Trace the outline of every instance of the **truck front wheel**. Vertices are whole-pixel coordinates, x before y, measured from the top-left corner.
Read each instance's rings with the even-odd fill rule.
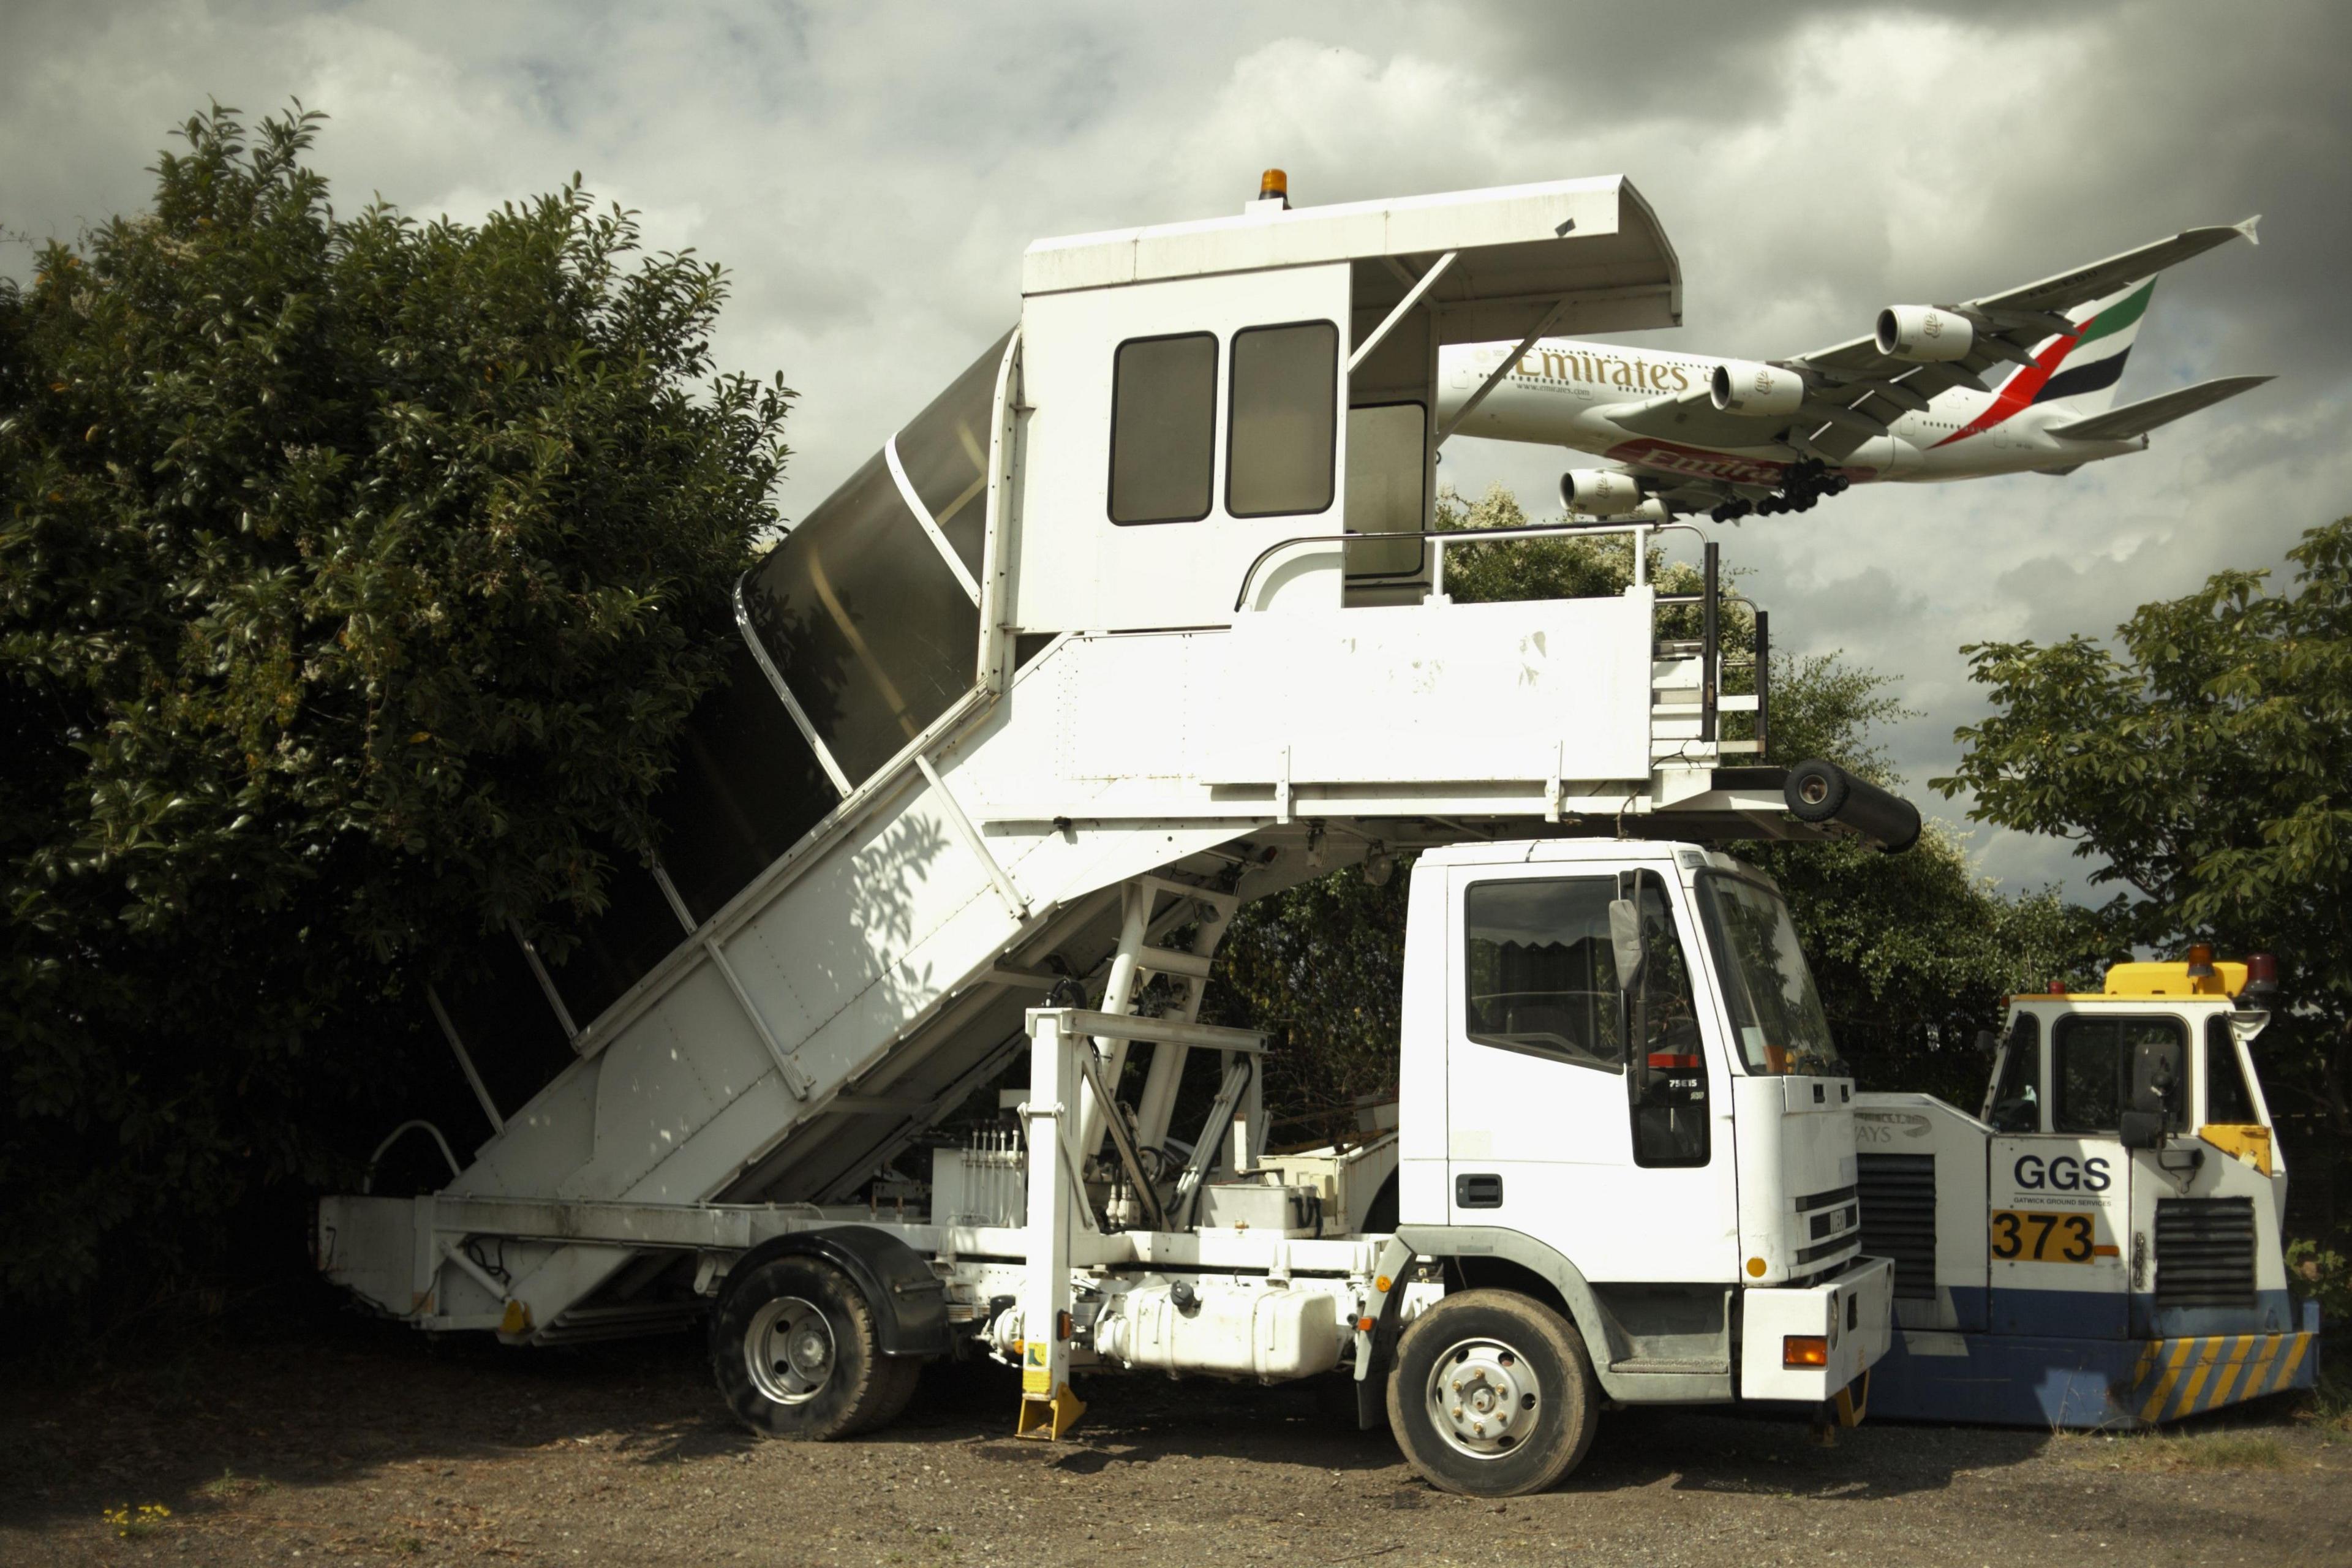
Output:
[[[1475,1289],[1445,1297],[1410,1325],[1400,1342],[1387,1395],[1391,1429],[1406,1458],[1423,1477],[1443,1490],[1478,1497],[1509,1497],[1541,1491],[1552,1486],[1582,1460],[1596,1427],[1599,1394],[1587,1352],[1578,1331],[1550,1308],[1510,1290]]]
[[[746,1426],[763,1436],[819,1441],[850,1436],[885,1424],[900,1414],[914,1390],[920,1365],[911,1359],[882,1355],[873,1310],[846,1274],[828,1263],[803,1256],[784,1256],[761,1265],[730,1282],[711,1320],[710,1345],[715,1378],[731,1410]]]

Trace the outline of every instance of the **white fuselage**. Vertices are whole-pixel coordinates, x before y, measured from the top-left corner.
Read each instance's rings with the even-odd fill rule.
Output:
[[[1712,374],[1727,360],[1696,353],[1551,338],[1535,344],[1458,427],[1463,435],[1560,446],[1632,466],[1739,485],[1774,487],[1801,454],[1773,438],[1787,418],[1757,418],[1753,441],[1724,441],[1725,431],[1747,421],[1716,412],[1703,398]],[[2053,437],[2047,427],[2080,415],[2057,404],[2041,406],[1999,387],[1989,393],[1956,387],[1931,398],[1926,411],[1897,415],[1886,437],[1868,437],[1837,468],[1848,479],[1936,482],[2032,470],[2057,470],[2146,448],[2147,437],[2087,441]],[[1494,343],[1445,348],[1440,354],[1440,419],[1447,419],[1475,391],[1511,345]],[[1630,430],[1616,418],[1689,392],[1702,396],[1687,422],[1712,437]]]

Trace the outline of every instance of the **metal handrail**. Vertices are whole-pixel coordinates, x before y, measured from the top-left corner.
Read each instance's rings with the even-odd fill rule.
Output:
[[[1246,604],[1256,572],[1276,553],[1295,545],[1327,542],[1355,542],[1376,543],[1410,539],[1424,541],[1483,542],[1486,541],[1524,538],[1641,534],[1675,531],[1702,532],[1693,524],[1676,522],[1644,521],[1630,523],[1543,524],[1496,529],[1405,531],[1295,536],[1276,542],[1261,551],[1245,570],[1233,609],[1238,615]]]

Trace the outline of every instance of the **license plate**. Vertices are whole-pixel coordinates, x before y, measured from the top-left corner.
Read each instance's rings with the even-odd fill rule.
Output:
[[[2095,1217],[2092,1213],[2078,1211],[2055,1212],[2001,1210],[1990,1214],[1990,1256],[1999,1260],[2090,1264],[2102,1256],[2116,1256],[2116,1247],[2100,1247],[2095,1241]]]

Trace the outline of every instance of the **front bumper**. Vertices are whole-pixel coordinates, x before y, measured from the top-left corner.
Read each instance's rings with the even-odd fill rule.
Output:
[[[1832,1279],[1805,1288],[1753,1288],[1743,1290],[1739,1396],[1747,1400],[1822,1402],[1846,1388],[1887,1353],[1891,1344],[1893,1266],[1890,1260],[1862,1257]],[[1790,1338],[1819,1338],[1827,1345],[1825,1365],[1784,1365],[1784,1342]]]

